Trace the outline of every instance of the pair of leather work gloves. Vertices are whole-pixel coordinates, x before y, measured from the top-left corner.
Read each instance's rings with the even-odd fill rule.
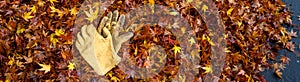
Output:
[[[107,16],[103,17],[98,27],[96,29],[92,24],[88,25],[84,25],[81,29],[81,30],[77,35],[75,42],[75,44],[77,48],[81,55],[95,71],[96,73],[100,75],[104,75],[118,64],[121,60],[121,59],[117,54],[123,42],[127,41],[129,39],[133,36],[133,32],[124,33],[126,34],[119,35],[119,28],[123,27],[125,20],[125,15],[119,15],[119,11],[114,11],[113,13],[109,12]]]

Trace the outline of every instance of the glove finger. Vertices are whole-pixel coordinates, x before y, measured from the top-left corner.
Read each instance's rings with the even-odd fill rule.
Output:
[[[114,29],[112,33],[112,37],[114,38],[117,38],[119,35],[119,29]]]
[[[90,24],[86,30],[87,35],[86,39],[87,37],[88,39],[92,38],[96,31],[96,28],[92,25],[94,24]]]
[[[106,26],[109,30],[111,28],[111,24],[112,16],[112,12],[109,12],[108,15],[108,19],[106,23],[105,24],[105,28]]]
[[[119,13],[116,9],[113,13],[112,24],[112,29],[108,29],[110,30],[115,29],[115,27],[118,21]]]
[[[123,27],[125,22],[125,15],[123,13],[122,16],[121,14],[118,22],[119,24],[118,28],[119,27]]]
[[[115,39],[119,34],[119,31],[121,27],[123,27],[125,20],[125,15],[122,14],[119,19],[117,24],[114,28],[112,35]]]
[[[103,17],[100,23],[100,24],[97,29],[97,30],[100,34],[102,30],[105,26],[106,21],[107,23],[108,17],[104,16],[106,17]]]
[[[76,37],[77,41],[80,47],[81,46],[82,46],[84,42],[84,41],[81,35],[81,32],[79,32]]]
[[[78,48],[82,48],[82,44],[78,41],[80,40],[76,40],[75,43],[76,48],[79,50],[81,50]]]
[[[110,34],[110,32],[107,28],[103,28],[102,36],[105,38],[107,38]]]
[[[80,36],[81,36],[84,41],[85,41],[88,36],[87,28],[90,26],[87,27],[86,25],[82,27],[81,30]]]
[[[115,42],[114,45],[115,43],[114,48],[115,46],[115,51],[118,52],[123,42],[124,42],[130,39],[133,35],[133,33],[132,32],[128,32],[124,34],[123,34],[117,38],[114,42]]]

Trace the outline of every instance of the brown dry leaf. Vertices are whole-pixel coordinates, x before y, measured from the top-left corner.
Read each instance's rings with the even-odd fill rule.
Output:
[[[281,80],[282,78],[282,72],[280,72],[280,69],[277,69],[275,72],[276,76],[280,78]]]
[[[287,42],[286,46],[284,47],[293,52],[294,52],[294,50],[295,46],[294,46],[293,42]]]
[[[290,60],[291,59],[285,56],[281,56],[280,60],[281,60],[282,63],[287,64],[289,63]]]
[[[291,32],[288,32],[288,35],[292,37],[297,37],[297,32],[294,32],[292,28]]]

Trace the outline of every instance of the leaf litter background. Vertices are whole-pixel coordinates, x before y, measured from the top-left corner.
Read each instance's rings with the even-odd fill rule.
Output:
[[[211,48],[219,44],[214,42],[209,38],[219,33],[211,33],[209,25],[205,25],[215,21],[203,21],[211,18],[204,18],[207,16],[201,16],[198,12],[204,13],[205,15],[218,16],[213,13],[208,12],[215,11],[208,0],[196,1],[194,0],[180,1],[173,0],[169,1],[139,0],[105,1],[89,0],[84,3],[84,1],[51,0],[45,1],[38,0],[30,1],[13,1],[3,0],[0,5],[0,36],[0,62],[0,81],[14,81],[18,80],[29,81],[33,80],[48,81],[90,81],[94,80],[103,81],[107,79],[111,81],[154,81],[158,80],[163,81],[202,81],[209,77],[218,77],[218,81],[265,81],[264,76],[258,74],[265,69],[274,69],[274,74],[280,78],[285,65],[289,63],[289,58],[280,55],[280,60],[276,59],[278,50],[285,48],[294,53],[299,54],[294,48],[299,46],[290,41],[292,37],[296,37],[297,30],[290,32],[286,31],[282,24],[291,24],[290,13],[283,2],[279,0],[249,0],[245,1],[231,0],[214,0],[213,2],[217,7],[220,15],[225,26],[226,54],[226,60],[221,76],[213,76],[211,69],[214,69],[212,57]],[[139,26],[133,22],[127,25],[137,25],[136,28],[133,26],[125,26],[121,32],[134,31],[136,36],[141,32],[148,30],[152,30],[133,38],[123,45],[119,55],[123,57],[133,58],[141,62],[131,64],[145,68],[154,67],[163,67],[162,71],[150,78],[144,79],[135,78],[139,73],[133,73],[129,70],[122,71],[123,67],[116,67],[104,76],[97,76],[85,61],[81,58],[72,44],[73,34],[77,32],[79,27],[88,24],[93,24],[96,26],[101,18],[109,11],[118,10],[125,14],[143,5],[149,5],[151,12],[146,13],[159,13],[165,10],[150,7],[158,4],[171,8],[180,13],[169,11],[169,16],[176,15],[187,21],[192,26],[188,27],[179,27],[170,33],[165,33],[169,30],[167,26],[148,25],[143,25]],[[161,44],[165,51],[158,51],[158,53],[147,53],[148,49],[153,47],[156,44]],[[159,60],[167,58],[163,61],[167,61],[165,65],[158,62],[151,62],[146,59],[150,56],[159,56],[155,58]],[[185,38],[176,35],[194,34],[193,40],[191,37]],[[127,17],[125,21],[142,18],[138,16]],[[173,21],[171,28],[176,28],[176,22],[181,25],[180,21]],[[196,66],[190,62],[185,61],[198,60]],[[82,4],[87,8],[79,11],[79,9]],[[159,18],[159,21],[169,21],[165,18]],[[186,73],[181,75],[179,70],[182,70]],[[200,5],[194,6],[190,6],[195,3]],[[73,68],[76,62],[77,69]],[[136,29],[139,27],[145,27],[142,29]],[[190,54],[183,54],[186,52],[190,52]],[[267,60],[272,61],[274,63],[267,62]],[[106,12],[100,15],[99,12]],[[156,41],[155,38],[162,38]],[[189,50],[187,46],[192,46]],[[105,9],[96,9],[98,8],[107,8]],[[196,9],[202,9],[197,12]],[[166,39],[166,41],[160,41]],[[130,74],[123,72],[129,72]],[[195,77],[189,77],[196,75]]]

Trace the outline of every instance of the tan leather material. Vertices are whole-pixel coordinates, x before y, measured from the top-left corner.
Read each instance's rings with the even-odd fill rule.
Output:
[[[77,40],[75,45],[81,54],[81,55],[89,64],[95,71],[97,74],[102,75],[106,74],[109,71],[118,64],[121,60],[121,59],[116,53],[113,46],[112,39],[112,37],[109,33],[108,36],[105,38],[104,38],[97,32],[95,27],[92,25],[88,25],[90,26],[86,26],[82,27],[82,30],[77,35],[78,40]],[[88,32],[85,32],[86,31]]]
[[[121,60],[121,59],[117,54],[123,42],[127,41],[127,40],[133,36],[133,33],[129,32],[121,35],[119,35],[119,28],[121,28],[124,24],[125,18],[124,14],[119,17],[119,15],[118,11],[114,11],[114,13],[110,12],[108,15],[109,17],[104,16],[100,23],[100,24],[97,28],[97,30],[92,24],[88,25],[89,26],[85,25],[81,28],[81,30],[77,35],[75,44],[81,55],[88,63],[94,70],[97,74],[102,75],[104,75],[118,64]]]

